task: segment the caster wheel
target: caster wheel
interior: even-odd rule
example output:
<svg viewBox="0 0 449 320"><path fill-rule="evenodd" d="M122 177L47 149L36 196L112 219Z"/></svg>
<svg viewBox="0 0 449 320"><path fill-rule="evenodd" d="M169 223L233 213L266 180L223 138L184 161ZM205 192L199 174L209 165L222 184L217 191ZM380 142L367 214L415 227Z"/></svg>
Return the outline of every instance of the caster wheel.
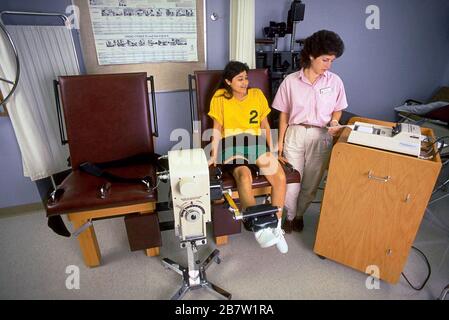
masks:
<svg viewBox="0 0 449 320"><path fill-rule="evenodd" d="M217 257L214 259L217 264L220 264L222 260L220 259L222 258Z"/></svg>

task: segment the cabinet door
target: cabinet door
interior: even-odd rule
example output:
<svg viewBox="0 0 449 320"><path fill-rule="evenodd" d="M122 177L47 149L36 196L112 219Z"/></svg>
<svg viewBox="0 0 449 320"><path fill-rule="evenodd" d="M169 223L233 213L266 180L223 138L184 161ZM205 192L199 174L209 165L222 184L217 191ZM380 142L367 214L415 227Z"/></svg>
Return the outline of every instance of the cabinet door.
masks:
<svg viewBox="0 0 449 320"><path fill-rule="evenodd" d="M391 163L390 171L392 176L391 181L391 188L394 188L397 198L392 200L392 206L388 218L391 233L388 238L385 249L385 262L381 271L381 278L389 282L396 283L399 279L401 271L402 272L407 261L410 249L414 241L437 179L440 169L440 165L435 162L428 161L406 156L397 155Z"/></svg>
<svg viewBox="0 0 449 320"><path fill-rule="evenodd" d="M315 246L316 253L361 271L377 270L380 278L393 283L398 280L430 195L428 183L426 187L420 187L429 172L425 170L418 170L412 165L418 163L421 169L422 163L418 159L397 154L343 143L338 143L333 151L322 205Z"/></svg>

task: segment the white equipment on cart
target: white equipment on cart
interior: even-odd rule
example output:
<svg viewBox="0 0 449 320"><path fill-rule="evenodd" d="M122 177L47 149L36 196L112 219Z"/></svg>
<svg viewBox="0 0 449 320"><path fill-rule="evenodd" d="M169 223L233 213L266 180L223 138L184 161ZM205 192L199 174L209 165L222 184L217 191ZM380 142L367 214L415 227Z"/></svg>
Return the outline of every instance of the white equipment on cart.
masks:
<svg viewBox="0 0 449 320"><path fill-rule="evenodd" d="M349 143L357 144L391 151L416 156L416 157L420 156L421 148L421 131L419 126L407 123L399 123L394 127L390 127L366 123L360 122L355 122L353 126L351 126L352 130L348 138Z"/></svg>

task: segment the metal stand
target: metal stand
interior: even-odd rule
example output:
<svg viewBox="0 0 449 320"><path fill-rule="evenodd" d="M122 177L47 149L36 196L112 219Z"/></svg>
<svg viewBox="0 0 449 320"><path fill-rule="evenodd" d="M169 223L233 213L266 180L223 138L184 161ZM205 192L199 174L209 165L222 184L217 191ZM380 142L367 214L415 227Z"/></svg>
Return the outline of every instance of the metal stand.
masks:
<svg viewBox="0 0 449 320"><path fill-rule="evenodd" d="M202 263L197 259L197 248L196 241L192 241L182 244L187 247L188 263L188 268L182 266L167 258L163 258L162 262L165 267L179 274L183 277L183 283L180 289L172 296L171 300L177 300L182 299L185 294L190 290L205 288L219 295L223 298L230 300L232 296L230 293L208 281L206 275L206 270L214 260L218 265L221 261L219 254L219 250L215 249Z"/></svg>

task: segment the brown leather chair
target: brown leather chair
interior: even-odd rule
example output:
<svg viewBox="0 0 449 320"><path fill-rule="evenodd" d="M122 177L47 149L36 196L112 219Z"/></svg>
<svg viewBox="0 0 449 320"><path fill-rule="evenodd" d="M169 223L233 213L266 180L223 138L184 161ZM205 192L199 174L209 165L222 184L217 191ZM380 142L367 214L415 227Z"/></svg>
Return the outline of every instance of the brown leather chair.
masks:
<svg viewBox="0 0 449 320"><path fill-rule="evenodd" d="M59 90L63 109L69 147L72 170L57 188L47 203L47 216L67 214L74 228L84 227L78 237L85 264L90 267L99 266L101 257L93 225L88 221L124 216L131 250L146 249L147 255L158 255L161 240L158 217L155 213L157 194L154 184L156 180L156 167L150 159L154 152L153 135L150 114L150 107L146 73L121 74L67 76L59 77L59 89L55 88L57 104L59 105ZM152 184L147 187L142 183L121 183L111 182L104 178L89 174L80 169L80 165L87 162L97 164L116 163L105 169L109 173L125 178L150 177ZM143 155L143 161L128 161L120 163L123 159L130 159L137 155ZM64 130L61 126L61 139L65 142ZM155 107L153 98L153 116L155 117Z"/></svg>
<svg viewBox="0 0 449 320"><path fill-rule="evenodd" d="M189 76L189 85L192 120L199 121L200 125L200 132L196 132L196 127L193 128L194 136L202 135L204 131L213 127L213 121L208 115L210 107L210 102L216 88L221 78L222 70L206 70L204 71L195 71L194 74ZM230 213L222 203L214 203L212 207L212 214L213 234L216 239L216 244L223 244L227 243L228 235L239 233L241 232L241 226L240 221L235 221ZM269 74L267 69L253 69L248 72L249 82L249 86L261 89L270 103L271 97L271 88ZM253 175L253 192L255 196L269 195L271 192L271 186L262 174L258 176ZM238 198L236 182L230 172L224 171L222 176L224 189L232 189L234 199ZM286 174L287 183L300 183L300 175L298 171L284 166L284 170ZM208 145L210 141L201 141L201 147ZM196 92L196 110L195 110L193 97ZM269 118L270 124L274 122ZM195 89L192 87L195 81ZM270 115L275 113L271 111Z"/></svg>

